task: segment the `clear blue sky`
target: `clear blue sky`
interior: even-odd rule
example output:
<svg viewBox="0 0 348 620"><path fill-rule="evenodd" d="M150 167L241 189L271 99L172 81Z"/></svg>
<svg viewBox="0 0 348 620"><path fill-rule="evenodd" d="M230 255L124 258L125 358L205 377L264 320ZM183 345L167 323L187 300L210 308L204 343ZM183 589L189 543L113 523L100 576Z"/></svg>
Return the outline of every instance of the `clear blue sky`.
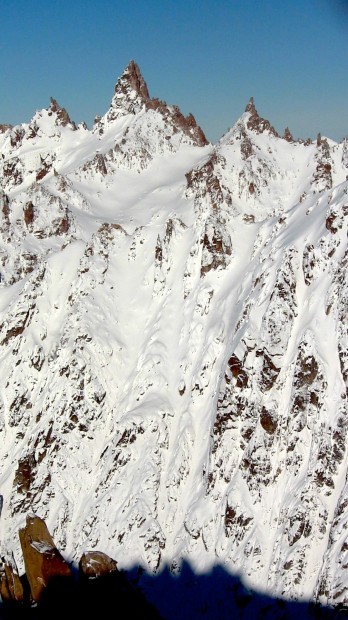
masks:
<svg viewBox="0 0 348 620"><path fill-rule="evenodd" d="M217 140L241 115L249 98L253 96L259 113L270 121L280 133L287 124L296 137L315 137L318 131L336 140L348 135L348 0L98 0L0 0L0 122L15 124L29 121L37 109L48 107L50 95L67 109L72 119L78 122L85 120L90 127L95 114L104 114L109 105L116 80L132 58L138 63L152 95L178 105L185 114L192 112L211 141Z"/></svg>

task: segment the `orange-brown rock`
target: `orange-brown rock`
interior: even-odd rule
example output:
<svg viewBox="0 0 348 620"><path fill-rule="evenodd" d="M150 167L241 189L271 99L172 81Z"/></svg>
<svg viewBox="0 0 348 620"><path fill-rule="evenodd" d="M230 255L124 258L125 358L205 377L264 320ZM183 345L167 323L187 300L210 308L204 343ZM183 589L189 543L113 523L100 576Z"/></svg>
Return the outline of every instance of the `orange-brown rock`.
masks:
<svg viewBox="0 0 348 620"><path fill-rule="evenodd" d="M114 573L118 571L117 566L117 562L104 553L97 551L90 551L84 553L81 558L79 563L79 567L80 571L85 577L90 578L97 578Z"/></svg>
<svg viewBox="0 0 348 620"><path fill-rule="evenodd" d="M17 567L13 558L9 559L5 559L0 576L0 593L1 597L4 602L15 602L22 603L24 599L24 590L18 572Z"/></svg>
<svg viewBox="0 0 348 620"><path fill-rule="evenodd" d="M109 617L116 601L122 610L127 610L127 618L141 618L149 620L160 620L159 614L146 599L141 590L129 581L125 573L117 569L117 562L104 553L97 551L90 551L83 554L79 563L79 582L77 596L74 601L77 612L77 617L100 618Z"/></svg>
<svg viewBox="0 0 348 620"><path fill-rule="evenodd" d="M11 602L12 599L7 580L5 572L4 571L0 573L0 594L1 600L5 603Z"/></svg>
<svg viewBox="0 0 348 620"><path fill-rule="evenodd" d="M5 603L14 602L22 603L24 598L24 593L22 584L18 574L15 568L9 564L5 564L3 571L0 575L0 594L2 599Z"/></svg>
<svg viewBox="0 0 348 620"><path fill-rule="evenodd" d="M26 526L19 531L19 535L25 566L26 573L30 587L32 599L37 602L41 600L48 586L56 585L60 579L62 583L72 578L72 573L70 568L57 549L44 521L36 515L27 516Z"/></svg>

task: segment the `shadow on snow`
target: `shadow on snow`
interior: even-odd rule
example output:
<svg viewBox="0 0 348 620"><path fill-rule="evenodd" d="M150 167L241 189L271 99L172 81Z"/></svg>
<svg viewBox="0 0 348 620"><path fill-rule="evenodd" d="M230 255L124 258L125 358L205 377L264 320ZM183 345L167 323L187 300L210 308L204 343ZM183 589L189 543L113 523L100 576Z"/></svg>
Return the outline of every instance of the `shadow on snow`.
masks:
<svg viewBox="0 0 348 620"><path fill-rule="evenodd" d="M86 579L75 572L74 579L56 577L51 579L39 604L35 608L28 605L1 604L0 609L0 619L5 620L27 618L52 620L57 617L67 620L71 618L104 618L108 620L123 618L146 620L263 620L339 620L348 617L348 608L338 606L333 608L324 607L310 603L288 601L261 594L246 587L238 576L234 576L218 566L206 574L196 574L188 563L184 563L179 573L175 575L167 568L155 575L151 575L138 568L127 571L122 571L94 579Z"/></svg>

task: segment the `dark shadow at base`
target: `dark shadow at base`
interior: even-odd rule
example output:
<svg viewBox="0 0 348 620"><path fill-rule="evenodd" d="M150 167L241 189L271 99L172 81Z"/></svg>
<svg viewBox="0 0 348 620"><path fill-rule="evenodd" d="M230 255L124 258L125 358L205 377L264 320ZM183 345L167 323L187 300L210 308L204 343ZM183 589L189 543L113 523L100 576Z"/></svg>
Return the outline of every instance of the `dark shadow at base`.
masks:
<svg viewBox="0 0 348 620"><path fill-rule="evenodd" d="M145 620L283 620L341 620L348 617L348 608L342 607L329 608L309 603L287 601L260 594L245 587L241 579L228 573L221 567L216 567L208 574L195 574L189 564L184 563L180 572L174 576L168 568L156 575L150 575L138 568L128 571L118 572L94 579L81 578L76 571L73 579L58 577L52 578L44 592L39 604L32 606L28 602L24 604L2 604L0 608L0 620L28 619L51 620L58 618L65 620L72 618L95 619L99 618L107 620L122 618Z"/></svg>
<svg viewBox="0 0 348 620"><path fill-rule="evenodd" d="M185 563L178 576L173 576L169 570L165 570L154 578L144 573L138 582L147 593L148 599L154 603L166 620L189 620L201 618L205 620L251 620L255 619L280 620L335 620L339 618L348 618L348 609L330 608L311 603L297 602L274 598L268 595L261 594L246 587L240 577L232 575L219 566L215 567L210 573L197 575L193 571L189 564Z"/></svg>

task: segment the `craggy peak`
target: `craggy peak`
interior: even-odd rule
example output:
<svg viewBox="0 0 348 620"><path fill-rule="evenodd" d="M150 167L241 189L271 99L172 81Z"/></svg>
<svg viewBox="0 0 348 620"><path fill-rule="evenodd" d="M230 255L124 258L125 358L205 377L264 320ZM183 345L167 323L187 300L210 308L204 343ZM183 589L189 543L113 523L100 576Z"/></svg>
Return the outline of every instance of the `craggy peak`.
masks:
<svg viewBox="0 0 348 620"><path fill-rule="evenodd" d="M255 98L251 97L245 109L245 112L249 112L252 115L258 116L258 114L254 104L254 99Z"/></svg>
<svg viewBox="0 0 348 620"><path fill-rule="evenodd" d="M130 87L139 95L145 100L149 98L149 94L147 86L138 66L132 59L124 71L120 81L124 83L128 82ZM117 88L117 84L115 87L115 93Z"/></svg>
<svg viewBox="0 0 348 620"><path fill-rule="evenodd" d="M72 123L67 112L52 98L49 108L37 111L30 123L0 127L0 596L0 615L17 610L42 617L53 609L87 609L106 615L112 593L135 617L172 619L331 618L348 613L348 537L347 298L348 140L339 143L320 135L317 140L294 141L288 127L281 138L268 121L258 115L252 97L244 113L216 145L209 143L192 115L184 116L178 107L151 97L137 65L132 60L117 82L109 109L98 117L92 129Z"/></svg>

